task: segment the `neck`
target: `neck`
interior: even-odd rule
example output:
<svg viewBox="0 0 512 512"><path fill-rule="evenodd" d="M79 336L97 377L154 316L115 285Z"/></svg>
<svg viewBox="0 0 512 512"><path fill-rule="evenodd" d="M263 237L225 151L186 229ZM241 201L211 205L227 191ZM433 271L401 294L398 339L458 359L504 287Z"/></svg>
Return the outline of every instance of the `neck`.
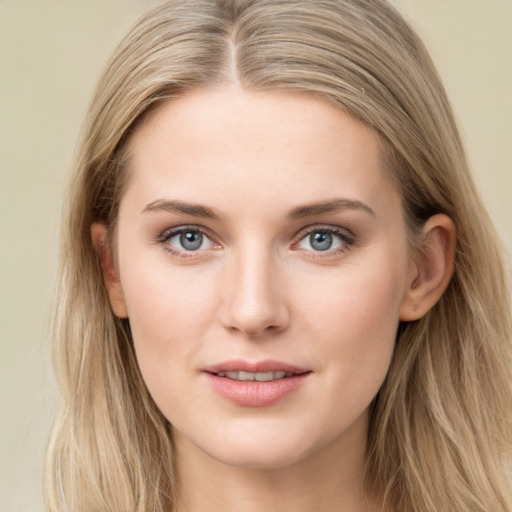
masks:
<svg viewBox="0 0 512 512"><path fill-rule="evenodd" d="M368 512L372 510L364 488L364 473L366 438L366 429L361 429L360 425L351 432L346 432L343 438L333 440L318 450L298 460L279 467L261 468L240 467L226 464L211 457L178 432L173 433L176 451L177 503L176 512L228 512L242 510L246 512L267 512L271 511L290 512L330 512L334 510L342 512Z"/></svg>

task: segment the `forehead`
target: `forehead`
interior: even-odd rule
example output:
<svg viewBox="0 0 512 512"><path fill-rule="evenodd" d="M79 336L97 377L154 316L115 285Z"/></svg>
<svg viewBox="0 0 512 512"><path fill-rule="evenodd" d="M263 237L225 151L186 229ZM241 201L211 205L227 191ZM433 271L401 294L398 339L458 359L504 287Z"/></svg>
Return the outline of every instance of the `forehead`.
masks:
<svg viewBox="0 0 512 512"><path fill-rule="evenodd" d="M357 195L359 199L370 200L382 186L392 187L387 173L383 171L381 143L377 135L367 126L349 116L327 101L307 94L282 92L247 92L231 86L218 89L205 89L193 91L162 105L137 128L130 142L130 187L149 199L167 194L197 201L213 201L217 195L227 201L236 202L237 194L243 207L244 194L282 202L290 198L299 203L325 199L330 195Z"/></svg>

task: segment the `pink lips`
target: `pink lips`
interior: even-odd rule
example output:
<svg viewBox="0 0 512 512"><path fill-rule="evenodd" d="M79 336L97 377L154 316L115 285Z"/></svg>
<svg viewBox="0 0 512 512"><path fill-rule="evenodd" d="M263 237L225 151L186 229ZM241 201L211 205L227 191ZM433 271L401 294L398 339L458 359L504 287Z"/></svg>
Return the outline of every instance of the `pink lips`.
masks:
<svg viewBox="0 0 512 512"><path fill-rule="evenodd" d="M310 371L277 361L266 360L254 363L238 360L232 360L208 367L204 371L214 391L237 405L249 407L261 407L275 404L298 389L311 373ZM222 376L228 372L244 372L252 374L258 373L277 372L286 373L287 377L264 381L250 380L238 380Z"/></svg>

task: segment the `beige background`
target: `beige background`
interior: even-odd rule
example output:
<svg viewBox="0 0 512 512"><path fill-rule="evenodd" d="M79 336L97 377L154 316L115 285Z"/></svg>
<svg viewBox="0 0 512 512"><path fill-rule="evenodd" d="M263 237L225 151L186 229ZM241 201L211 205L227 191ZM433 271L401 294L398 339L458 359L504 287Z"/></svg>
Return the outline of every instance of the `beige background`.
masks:
<svg viewBox="0 0 512 512"><path fill-rule="evenodd" d="M149 2L142 0L0 0L0 362L0 512L42 512L41 488L42 456L56 395L51 373L48 334L51 294L56 266L57 228L64 177L70 165L77 134L97 77L115 43ZM512 249L512 23L512 0L395 0L397 4L425 38L443 77L462 127L469 154L486 202L510 253Z"/></svg>

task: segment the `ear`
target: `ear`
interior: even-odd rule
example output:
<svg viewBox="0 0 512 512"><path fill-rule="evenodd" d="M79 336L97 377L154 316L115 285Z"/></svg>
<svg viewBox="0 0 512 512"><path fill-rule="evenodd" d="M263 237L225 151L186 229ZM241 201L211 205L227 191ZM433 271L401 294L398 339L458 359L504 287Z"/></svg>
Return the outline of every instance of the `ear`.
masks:
<svg viewBox="0 0 512 512"><path fill-rule="evenodd" d="M102 223L93 223L91 230L92 243L99 258L103 275L103 279L107 290L111 307L115 315L120 318L127 318L128 315L122 288L114 262L108 235L107 227Z"/></svg>
<svg viewBox="0 0 512 512"><path fill-rule="evenodd" d="M414 321L424 316L439 300L449 284L452 274L456 240L456 231L454 223L447 215L439 214L430 218L426 223L423 229L423 245L416 259L411 264L408 280L400 312L400 320L405 321Z"/></svg>

